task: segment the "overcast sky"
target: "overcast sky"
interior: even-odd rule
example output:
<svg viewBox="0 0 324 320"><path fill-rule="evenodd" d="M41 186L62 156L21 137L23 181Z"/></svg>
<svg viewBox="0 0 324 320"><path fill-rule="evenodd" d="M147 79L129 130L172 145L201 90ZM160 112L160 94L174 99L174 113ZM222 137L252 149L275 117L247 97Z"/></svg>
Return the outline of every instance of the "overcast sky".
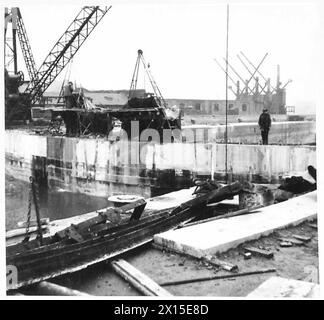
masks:
<svg viewBox="0 0 324 320"><path fill-rule="evenodd" d="M221 61L225 55L226 33L226 2L206 1L119 1L105 2L112 7L75 56L72 69L71 78L84 87L90 89L129 89L138 49L143 49L145 60L150 63L153 75L165 98L225 99L225 76L213 59ZM289 78L294 81L287 86L287 105L295 105L300 112L312 112L315 104L318 87L315 85L318 78L318 69L320 33L320 16L316 2L258 3L254 2L246 3L230 2L229 45L229 61L245 80L250 77L236 56L242 50L256 66L265 54L269 54L259 70L275 84L277 63L281 68L281 80L284 84ZM53 1L51 5L19 5L23 17L37 66L41 64L51 48L79 12L82 3L66 5L66 1ZM139 87L150 89L147 79L140 75ZM65 76L63 70L60 80ZM19 69L24 69L22 62ZM233 78L238 78L232 73Z"/></svg>

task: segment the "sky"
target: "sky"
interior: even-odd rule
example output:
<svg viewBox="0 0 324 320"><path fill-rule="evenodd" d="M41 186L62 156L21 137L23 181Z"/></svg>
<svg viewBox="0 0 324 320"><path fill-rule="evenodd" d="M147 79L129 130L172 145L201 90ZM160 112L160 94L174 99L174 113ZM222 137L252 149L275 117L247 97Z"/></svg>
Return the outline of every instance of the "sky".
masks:
<svg viewBox="0 0 324 320"><path fill-rule="evenodd" d="M73 58L70 79L90 90L108 89L129 89L138 49L142 49L145 60L150 63L152 73L162 93L165 98L212 99L225 99L225 75L215 62L215 58L224 65L223 57L226 53L226 2L220 1L143 1L108 1L103 4L113 6ZM320 30L320 17L317 2L254 2L244 3L231 1L229 5L229 62L238 72L243 79L251 77L236 56L241 50L257 66L267 52L268 54L260 69L266 78L270 77L275 86L277 65L280 65L281 81L284 85L289 79L293 80L287 87L287 105L295 106L300 113L314 113L318 92L317 79L319 79L318 70ZM40 66L52 47L75 17L83 5L77 1L67 3L62 1L40 4L30 1L19 5L23 18L37 66ZM150 86L147 78L140 74L138 88L144 87L149 90ZM64 69L55 87L64 79ZM23 62L20 57L20 69L25 71ZM229 73L234 79L238 79L234 72Z"/></svg>

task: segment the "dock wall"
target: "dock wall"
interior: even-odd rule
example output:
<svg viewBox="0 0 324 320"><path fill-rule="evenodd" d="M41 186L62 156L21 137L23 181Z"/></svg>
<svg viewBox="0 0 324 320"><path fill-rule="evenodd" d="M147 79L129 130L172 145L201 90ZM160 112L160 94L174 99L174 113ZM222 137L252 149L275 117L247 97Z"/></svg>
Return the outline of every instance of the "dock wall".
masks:
<svg viewBox="0 0 324 320"><path fill-rule="evenodd" d="M177 143L163 144L143 143L124 141L114 142L103 139L94 139L42 136L17 130L6 130L5 143L6 173L13 175L15 178L27 181L31 173L50 187L59 187L74 192L88 193L92 195L101 196L123 193L129 193L140 194L146 197L152 196L173 190L188 187L192 184L192 178L202 176L212 176L217 179L223 179L225 175L225 145L214 143ZM247 179L253 182L279 182L282 176L292 173L304 172L309 164L316 167L316 146L300 146L250 145L228 144L227 149L227 169L231 180L242 180Z"/></svg>
<svg viewBox="0 0 324 320"><path fill-rule="evenodd" d="M316 143L316 121L286 121L284 122L273 122L269 132L269 144L274 145L312 145ZM201 142L205 143L212 142L221 143L225 141L225 132L226 126L224 125L211 126L203 125L194 125L190 126L184 126L183 129L184 135L188 137L186 142ZM231 143L254 144L261 144L262 141L259 126L255 121L251 123L229 123L227 127L228 129L228 142Z"/></svg>

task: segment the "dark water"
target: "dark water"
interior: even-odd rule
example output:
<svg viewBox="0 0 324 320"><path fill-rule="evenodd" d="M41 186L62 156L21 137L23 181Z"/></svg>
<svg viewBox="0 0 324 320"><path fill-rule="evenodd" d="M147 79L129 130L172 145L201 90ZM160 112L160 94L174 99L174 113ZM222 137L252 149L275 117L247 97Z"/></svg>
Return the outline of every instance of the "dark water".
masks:
<svg viewBox="0 0 324 320"><path fill-rule="evenodd" d="M107 198L90 196L89 195L67 192L63 190L57 190L39 189L39 204L41 217L50 218L50 221L70 217L89 212L104 208L111 205ZM6 176L6 194L5 198L6 218L6 230L15 229L18 221L26 221L27 217L29 192L29 183L14 179ZM31 218L32 220L36 220L34 205L32 203Z"/></svg>

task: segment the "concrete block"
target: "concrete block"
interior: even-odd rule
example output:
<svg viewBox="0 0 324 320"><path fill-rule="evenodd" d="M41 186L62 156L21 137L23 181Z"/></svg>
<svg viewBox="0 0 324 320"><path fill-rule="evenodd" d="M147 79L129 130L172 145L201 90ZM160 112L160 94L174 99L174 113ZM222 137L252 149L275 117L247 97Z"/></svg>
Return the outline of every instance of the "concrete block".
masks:
<svg viewBox="0 0 324 320"><path fill-rule="evenodd" d="M296 299L301 298L316 299L320 299L320 292L319 285L315 283L283 278L281 277L271 277L264 282L247 296L247 298L254 299L279 298L285 298Z"/></svg>
<svg viewBox="0 0 324 320"><path fill-rule="evenodd" d="M317 196L317 192L316 191L273 205L260 209L255 213L216 220L210 222L194 225L190 227L170 231L156 235L154 238L155 243L168 249L173 250L194 256L199 258L207 254L214 254L224 252L241 244L247 241L256 239L262 236L271 234L274 230L286 227L292 225L296 225L304 221L316 218L317 210L316 202Z"/></svg>

